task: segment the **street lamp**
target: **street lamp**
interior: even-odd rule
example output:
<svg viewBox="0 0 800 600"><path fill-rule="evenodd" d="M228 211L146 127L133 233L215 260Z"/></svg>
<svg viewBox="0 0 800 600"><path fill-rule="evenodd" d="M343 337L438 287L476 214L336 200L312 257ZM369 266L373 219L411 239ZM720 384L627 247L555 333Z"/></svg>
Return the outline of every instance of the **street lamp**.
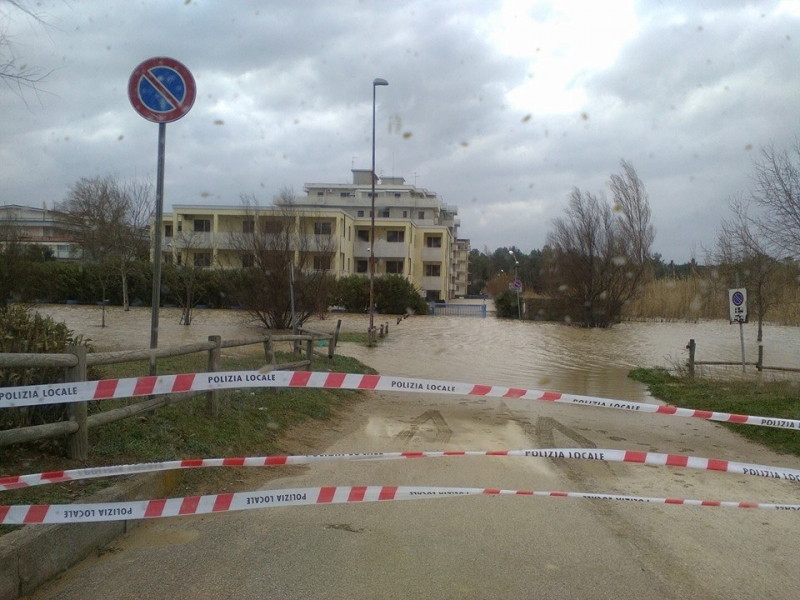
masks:
<svg viewBox="0 0 800 600"><path fill-rule="evenodd" d="M517 287L518 275L518 269L519 263L513 251L514 250L509 250L509 254L514 258L514 267L515 265L514 274L514 281L515 291L517 296L518 316L518 320L521 320L520 289L520 287Z"/></svg>
<svg viewBox="0 0 800 600"><path fill-rule="evenodd" d="M374 316L374 287L375 265L374 255L375 241L375 145L376 119L376 90L377 86L388 86L388 82L384 79L376 78L373 82L372 123L372 153L371 176L371 218L370 241L370 292L369 307L370 319L368 335L368 341L369 345L373 345L376 341L375 337Z"/></svg>

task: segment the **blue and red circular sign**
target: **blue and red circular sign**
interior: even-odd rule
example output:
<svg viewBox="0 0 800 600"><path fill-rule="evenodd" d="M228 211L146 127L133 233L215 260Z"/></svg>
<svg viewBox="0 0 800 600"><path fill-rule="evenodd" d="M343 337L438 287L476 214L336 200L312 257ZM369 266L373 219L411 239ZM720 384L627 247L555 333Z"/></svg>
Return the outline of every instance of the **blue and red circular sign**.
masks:
<svg viewBox="0 0 800 600"><path fill-rule="evenodd" d="M135 68L129 79L128 88L129 99L135 110L143 117L151 122L166 123L178 120L190 110L196 97L196 88L194 79L190 71L181 63L175 59L164 57L154 57L143 62Z"/></svg>
<svg viewBox="0 0 800 600"><path fill-rule="evenodd" d="M741 291L737 291L732 294L731 300L735 306L740 306L743 304L744 300L744 296Z"/></svg>

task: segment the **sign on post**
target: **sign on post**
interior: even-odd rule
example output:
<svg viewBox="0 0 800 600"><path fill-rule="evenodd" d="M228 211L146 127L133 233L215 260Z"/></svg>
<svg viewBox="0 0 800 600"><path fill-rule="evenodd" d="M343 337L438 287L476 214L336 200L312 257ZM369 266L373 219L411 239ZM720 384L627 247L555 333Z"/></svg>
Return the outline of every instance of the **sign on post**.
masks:
<svg viewBox="0 0 800 600"><path fill-rule="evenodd" d="M164 57L153 57L138 65L129 78L128 93L130 101L137 113L151 122L166 123L178 120L190 110L196 97L196 88L194 79L190 71L181 63L175 59Z"/></svg>
<svg viewBox="0 0 800 600"><path fill-rule="evenodd" d="M154 230L154 249L151 321L151 334L150 349L156 349L158 345L158 314L160 302L161 260L161 231L163 216L164 171L166 136L166 124L180 119L192 108L196 95L195 81L190 71L181 63L175 59L164 57L154 57L144 61L135 68L128 81L128 94L129 100L136 112L145 119L158 124L158 145L156 199ZM152 353L150 359L150 375L156 375L156 354Z"/></svg>
<svg viewBox="0 0 800 600"><path fill-rule="evenodd" d="M747 318L747 293L745 288L739 288L737 289L729 289L729 301L730 321L733 323L745 323Z"/></svg>

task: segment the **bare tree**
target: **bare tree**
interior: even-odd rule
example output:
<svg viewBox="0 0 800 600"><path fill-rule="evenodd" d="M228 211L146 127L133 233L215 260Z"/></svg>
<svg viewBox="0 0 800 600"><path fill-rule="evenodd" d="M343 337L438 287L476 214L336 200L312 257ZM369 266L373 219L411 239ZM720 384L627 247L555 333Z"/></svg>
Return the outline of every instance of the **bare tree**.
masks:
<svg viewBox="0 0 800 600"><path fill-rule="evenodd" d="M7 33L8 24L16 15L42 26L46 25L43 15L32 8L27 3L16 0L5 0L0 3L0 79L21 97L23 89L27 88L36 91L38 83L46 77L47 73L43 73L39 68L30 66L21 62Z"/></svg>
<svg viewBox="0 0 800 600"><path fill-rule="evenodd" d="M623 306L638 293L648 271L655 232L650 220L649 200L644 185L630 164L622 160L623 174L612 176L609 185L614 197L614 207L604 198L574 188L565 216L554 220L552 232L548 233L546 258L550 294L566 301L579 316L580 321L587 326L608 327L618 317Z"/></svg>
<svg viewBox="0 0 800 600"><path fill-rule="evenodd" d="M202 269L212 266L211 261L211 253L208 249L208 244L204 238L203 232L187 230L184 222L184 227L173 234L172 243L176 253L177 263L173 265L165 265L164 274L164 282L169 291L169 296L174 299L181 308L181 314L180 323L186 326L191 325L193 318L193 311L199 302L205 290L203 280L200 275Z"/></svg>
<svg viewBox="0 0 800 600"><path fill-rule="evenodd" d="M785 270L779 262L769 254L766 245L768 241L758 233L760 229L758 225L749 214L750 202L740 197L733 197L728 204L733 217L723 221L718 231L716 249L711 255L711 260L725 277L729 285L738 287L743 286L748 290L748 306L753 308L758 320L757 342L763 342L763 321L770 307L774 306L780 299L780 293L784 282Z"/></svg>
<svg viewBox="0 0 800 600"><path fill-rule="evenodd" d="M754 184L749 198L760 210L752 221L760 234L767 242L773 256L800 258L800 140L796 140L794 145L790 151L777 149L771 144L761 149L761 158L754 162L755 172L753 178Z"/></svg>
<svg viewBox="0 0 800 600"><path fill-rule="evenodd" d="M634 264L644 266L649 262L651 254L651 248L655 238L655 227L650 223L651 215L648 195L644 185L633 167L629 162L622 160L621 165L624 173L611 175L609 185L613 195L614 209L618 219L618 225L622 238L628 241L626 252L632 260Z"/></svg>
<svg viewBox="0 0 800 600"><path fill-rule="evenodd" d="M68 221L77 233L81 257L85 261L99 265L99 276L104 302L111 277L118 276L122 279L123 303L127 311L129 306L128 291L128 278L135 261L146 259L149 251L148 228L152 204L151 184L141 182L121 183L112 176L79 179L71 188L65 200L59 207L67 216Z"/></svg>
<svg viewBox="0 0 800 600"><path fill-rule="evenodd" d="M262 209L254 195L242 195L241 200L250 224L247 233L231 234L230 245L248 258L250 266L244 270L242 280L237 293L240 304L268 329L287 329L301 325L310 317L328 306L334 278L331 273L335 245L334 224L323 220L316 222L311 214L298 211L294 203L294 195L291 189L284 187L275 206ZM306 228L309 222L314 222L314 231Z"/></svg>
<svg viewBox="0 0 800 600"><path fill-rule="evenodd" d="M155 201L152 182L148 180L131 180L122 185L122 191L127 209L125 217L125 226L119 228L119 242L117 246L117 266L122 285L123 307L127 312L130 307L128 281L135 264L139 261L147 259L149 254L149 226L154 207Z"/></svg>

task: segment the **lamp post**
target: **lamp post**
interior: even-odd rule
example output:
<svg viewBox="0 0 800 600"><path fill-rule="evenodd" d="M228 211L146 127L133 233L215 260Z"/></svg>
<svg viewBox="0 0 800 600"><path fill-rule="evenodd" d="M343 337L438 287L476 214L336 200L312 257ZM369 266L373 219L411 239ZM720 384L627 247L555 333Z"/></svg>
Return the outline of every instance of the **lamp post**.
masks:
<svg viewBox="0 0 800 600"><path fill-rule="evenodd" d="M376 341L374 322L374 288L375 266L374 254L375 242L375 147L376 121L376 90L377 86L388 86L388 82L384 79L376 78L373 82L372 117L372 151L371 174L371 216L369 270L370 274L370 296L369 300L370 304L369 309L370 318L368 336L368 345L374 345Z"/></svg>
<svg viewBox="0 0 800 600"><path fill-rule="evenodd" d="M519 263L513 251L514 250L509 250L509 254L514 258L514 278L515 290L517 298L518 314L518 320L521 320L520 289L520 287L517 287L516 284L518 280L518 269Z"/></svg>

